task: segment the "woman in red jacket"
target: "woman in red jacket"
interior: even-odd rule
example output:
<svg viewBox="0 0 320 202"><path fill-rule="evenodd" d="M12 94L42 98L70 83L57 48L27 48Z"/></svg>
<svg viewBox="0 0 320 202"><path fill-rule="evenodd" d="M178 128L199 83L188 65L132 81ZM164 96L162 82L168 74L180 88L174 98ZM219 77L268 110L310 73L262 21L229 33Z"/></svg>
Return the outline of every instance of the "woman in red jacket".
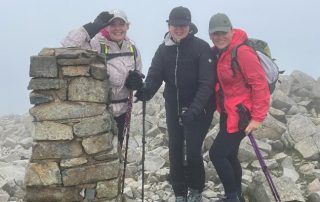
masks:
<svg viewBox="0 0 320 202"><path fill-rule="evenodd" d="M219 13L211 17L209 25L209 30L210 38L214 45L213 52L216 57L217 73L216 96L217 94L217 109L220 113L220 130L210 150L210 158L216 169L225 191L225 198L217 201L224 202L222 201L235 202L244 201L241 188L242 171L240 163L238 159L238 153L240 142L246 135L259 128L266 116L269 108L270 94L265 74L263 69L255 52L251 47L244 45L240 46L237 51L237 60L239 65L239 69L233 68L231 64L231 52L233 48L247 40L247 34L243 31L239 29L233 29L229 18L224 14ZM238 111L238 106L244 107L250 114L250 121L242 131L238 126L244 121L240 117Z"/></svg>

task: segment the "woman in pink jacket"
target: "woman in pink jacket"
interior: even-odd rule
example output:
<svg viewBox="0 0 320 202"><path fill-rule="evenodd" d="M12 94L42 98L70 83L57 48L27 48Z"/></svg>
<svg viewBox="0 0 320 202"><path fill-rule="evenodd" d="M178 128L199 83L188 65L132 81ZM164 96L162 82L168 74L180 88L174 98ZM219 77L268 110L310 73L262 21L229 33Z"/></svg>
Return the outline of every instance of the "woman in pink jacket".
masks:
<svg viewBox="0 0 320 202"><path fill-rule="evenodd" d="M219 200L216 202L224 202L222 201L234 202L245 201L241 191L242 169L238 157L238 153L240 142L246 135L259 128L266 116L269 108L270 94L268 85L264 71L254 50L250 47L246 45L240 46L237 51L237 61L239 65L239 69L235 69L231 64L231 51L238 45L244 42L248 39L247 34L243 31L239 29L233 29L229 18L224 14L219 13L211 17L209 25L209 30L210 38L214 44L213 53L216 57L217 73L216 96L217 94L217 109L220 113L220 130L210 150L210 158L214 165L225 190L225 198ZM243 125L245 121L240 115L238 111L239 106L247 111L250 119L243 129L239 129L239 125Z"/></svg>

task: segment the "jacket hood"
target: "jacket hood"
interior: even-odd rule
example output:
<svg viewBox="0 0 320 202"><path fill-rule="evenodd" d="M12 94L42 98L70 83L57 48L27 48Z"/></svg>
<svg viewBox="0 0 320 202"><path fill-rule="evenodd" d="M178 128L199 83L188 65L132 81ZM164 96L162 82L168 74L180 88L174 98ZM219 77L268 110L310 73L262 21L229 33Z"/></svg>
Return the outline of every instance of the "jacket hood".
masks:
<svg viewBox="0 0 320 202"><path fill-rule="evenodd" d="M240 29L233 29L234 33L232 39L228 48L230 50L235 46L240 44L247 40L248 38L248 37L245 31L244 31Z"/></svg>
<svg viewBox="0 0 320 202"><path fill-rule="evenodd" d="M198 33L198 29L194 23L191 23L190 26L190 34L196 35L194 34Z"/></svg>

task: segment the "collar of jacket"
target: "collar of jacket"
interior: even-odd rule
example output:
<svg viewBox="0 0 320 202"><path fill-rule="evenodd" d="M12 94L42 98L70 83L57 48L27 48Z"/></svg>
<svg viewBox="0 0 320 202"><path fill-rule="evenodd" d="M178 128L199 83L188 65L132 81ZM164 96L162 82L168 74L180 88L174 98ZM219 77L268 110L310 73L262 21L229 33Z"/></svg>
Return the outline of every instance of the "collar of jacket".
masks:
<svg viewBox="0 0 320 202"><path fill-rule="evenodd" d="M178 43L173 40L171 35L170 32L167 32L164 39L164 44L167 46L174 46L179 44L179 43ZM186 37L181 40L180 43L180 44L183 43L183 42L188 40L193 37L194 37L194 35L190 33L189 33Z"/></svg>

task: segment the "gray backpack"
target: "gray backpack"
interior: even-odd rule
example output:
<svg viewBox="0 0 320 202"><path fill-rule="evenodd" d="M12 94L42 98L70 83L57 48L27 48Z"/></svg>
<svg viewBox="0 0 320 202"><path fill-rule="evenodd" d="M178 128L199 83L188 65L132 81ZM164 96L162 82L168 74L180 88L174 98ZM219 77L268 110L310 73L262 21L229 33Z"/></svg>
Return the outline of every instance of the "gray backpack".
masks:
<svg viewBox="0 0 320 202"><path fill-rule="evenodd" d="M240 46L245 45L252 47L255 51L260 61L261 65L265 72L269 87L270 93L274 91L276 84L279 78L279 74L285 73L283 72L285 71L280 71L277 65L274 61L274 59L272 59L270 50L268 44L264 41L257 39L249 38L249 39L233 48L231 52L231 60L232 70L235 76L236 70L240 71L240 66L237 60L237 51Z"/></svg>

